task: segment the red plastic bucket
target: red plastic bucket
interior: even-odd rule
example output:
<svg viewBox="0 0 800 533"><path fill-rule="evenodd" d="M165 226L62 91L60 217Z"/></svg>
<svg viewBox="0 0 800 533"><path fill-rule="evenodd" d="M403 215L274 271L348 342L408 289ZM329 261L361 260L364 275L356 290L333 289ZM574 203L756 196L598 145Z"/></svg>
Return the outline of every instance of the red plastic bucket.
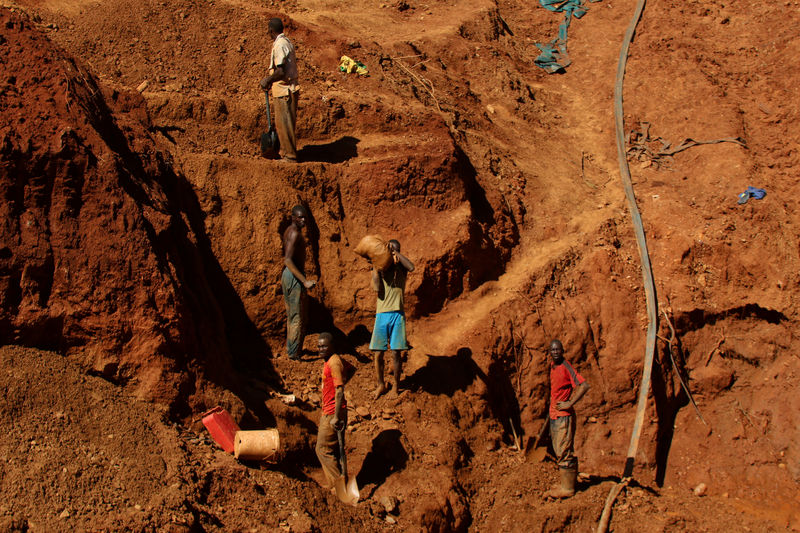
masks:
<svg viewBox="0 0 800 533"><path fill-rule="evenodd" d="M228 412L224 408L217 406L203 414L202 422L211 435L215 442L225 451L229 453L234 453L234 441L235 435L239 428Z"/></svg>

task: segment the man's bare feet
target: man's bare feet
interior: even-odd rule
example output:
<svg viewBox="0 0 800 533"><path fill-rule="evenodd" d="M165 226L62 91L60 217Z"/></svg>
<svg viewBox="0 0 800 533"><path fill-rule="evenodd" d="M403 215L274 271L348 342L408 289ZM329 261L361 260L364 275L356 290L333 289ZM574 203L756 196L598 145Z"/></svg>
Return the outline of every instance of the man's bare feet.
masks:
<svg viewBox="0 0 800 533"><path fill-rule="evenodd" d="M386 387L385 383L384 385L377 387L373 394L373 399L377 399L384 394L390 390Z"/></svg>

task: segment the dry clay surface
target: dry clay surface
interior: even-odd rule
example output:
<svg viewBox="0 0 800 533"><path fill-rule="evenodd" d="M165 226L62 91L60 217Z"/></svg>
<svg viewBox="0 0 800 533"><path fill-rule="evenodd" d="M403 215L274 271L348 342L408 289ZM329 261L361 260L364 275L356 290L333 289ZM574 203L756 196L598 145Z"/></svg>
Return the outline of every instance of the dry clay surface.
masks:
<svg viewBox="0 0 800 533"><path fill-rule="evenodd" d="M134 2L24 1L2 9L1 183L4 197L0 259L0 341L61 352L8 347L2 349L3 422L0 527L10 530L336 531L396 529L585 531L594 525L625 460L644 351L645 307L636 245L618 176L611 100L620 41L634 6L633 0L591 3L589 13L570 26L570 67L552 76L533 65L538 43L552 39L561 16L523 2ZM618 500L611 526L618 531L775 531L799 529L798 338L798 113L791 96L798 79L797 3L666 1L647 6L632 46L625 86L625 126L635 150L631 164L662 312L651 396L632 486ZM364 502L347 509L324 489L313 450L321 363L310 352L298 363L284 357L280 241L288 209L298 201L311 209L306 270L321 281L312 293L310 350L319 331L330 329L358 371L347 390L351 409L347 453ZM374 383L367 344L373 306L368 265L351 251L366 232L397 238L417 266L408 286L409 350L399 398L370 399ZM578 408L579 494L564 503L541 499L556 477L554 466L514 449L515 432L524 448L538 434L546 408L548 341L561 337L569 359L593 386ZM298 50L302 88L298 126L300 165L258 158L256 141L267 125L257 81L264 75L269 47L264 21L281 15ZM197 420L204 408L225 405L244 428L278 426L283 450L269 465L239 464L212 444ZM341 74L336 68L343 53L366 63L370 77ZM684 140L741 139L658 156ZM767 197L738 206L735 197L749 185L767 189ZM294 392L299 402L287 407L272 391ZM688 384L703 421L690 404L678 376Z"/></svg>

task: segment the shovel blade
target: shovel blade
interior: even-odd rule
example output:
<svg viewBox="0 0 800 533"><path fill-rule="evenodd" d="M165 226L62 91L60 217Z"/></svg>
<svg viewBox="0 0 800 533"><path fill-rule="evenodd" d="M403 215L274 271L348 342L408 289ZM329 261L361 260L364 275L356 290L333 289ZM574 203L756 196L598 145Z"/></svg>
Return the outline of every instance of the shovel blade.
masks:
<svg viewBox="0 0 800 533"><path fill-rule="evenodd" d="M347 479L346 476L340 476L335 483L335 490L338 498L344 503L350 505L354 505L359 501L360 495L356 479L354 478Z"/></svg>
<svg viewBox="0 0 800 533"><path fill-rule="evenodd" d="M547 454L547 447L539 447L532 450L528 455L529 459L533 462L543 462Z"/></svg>
<svg viewBox="0 0 800 533"><path fill-rule="evenodd" d="M360 492L355 478L351 478L347 484L346 488L348 494L352 500L354 504L358 502L360 498Z"/></svg>
<svg viewBox="0 0 800 533"><path fill-rule="evenodd" d="M262 133L260 141L262 157L269 158L277 158L279 153L279 147L280 145L277 134L275 130L271 130L265 133Z"/></svg>

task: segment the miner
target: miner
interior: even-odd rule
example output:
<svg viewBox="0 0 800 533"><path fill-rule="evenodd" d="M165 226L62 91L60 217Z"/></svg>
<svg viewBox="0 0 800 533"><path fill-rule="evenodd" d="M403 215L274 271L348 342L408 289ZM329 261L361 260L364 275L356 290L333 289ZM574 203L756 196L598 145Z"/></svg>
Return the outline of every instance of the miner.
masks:
<svg viewBox="0 0 800 533"><path fill-rule="evenodd" d="M260 81L261 88L265 91L271 91L275 102L276 125L283 161L297 163L296 138L296 126L297 106L299 97L298 72L294 46L284 33L284 26L282 20L278 18L271 18L267 25L269 38L273 40L273 44L269 64L269 75Z"/></svg>
<svg viewBox="0 0 800 533"><path fill-rule="evenodd" d="M401 370L401 352L408 349L406 337L406 324L404 312L404 295L407 273L414 270L414 264L400 252L401 246L398 240L392 239L387 243L392 255L392 262L385 272L373 267L371 278L371 287L377 293L376 316L370 347L373 352L377 381L377 387L374 394L376 399L388 391L384 378L384 353L388 348L392 352L394 376L394 387L391 395L398 395Z"/></svg>
<svg viewBox="0 0 800 533"><path fill-rule="evenodd" d="M586 393L589 389L589 383L564 359L562 343L558 340L553 340L550 344L549 351L552 360L550 374L550 391L549 424L552 443L560 473L560 486L555 487L546 493L545 497L556 498L567 498L574 495L578 469L578 462L574 452L574 439L576 424L574 406Z"/></svg>
<svg viewBox="0 0 800 533"><path fill-rule="evenodd" d="M332 489L337 479L344 474L341 470L336 458L336 453L339 441L337 433L343 432L347 422L347 405L344 393L344 386L349 376L352 372L352 367L334 351L333 342L333 337L330 333L324 332L318 336L318 347L319 355L324 361L322 372L322 411L319 422L317 440L315 450L329 487Z"/></svg>
<svg viewBox="0 0 800 533"><path fill-rule="evenodd" d="M303 271L305 263L305 241L302 234L302 229L306 224L308 212L304 206L297 205L292 208L291 215L291 223L283 233L284 266L281 281L283 295L287 313L287 353L289 358L293 360L299 359L305 335L307 298L306 291L313 288L316 284L316 280L310 280L306 278Z"/></svg>

